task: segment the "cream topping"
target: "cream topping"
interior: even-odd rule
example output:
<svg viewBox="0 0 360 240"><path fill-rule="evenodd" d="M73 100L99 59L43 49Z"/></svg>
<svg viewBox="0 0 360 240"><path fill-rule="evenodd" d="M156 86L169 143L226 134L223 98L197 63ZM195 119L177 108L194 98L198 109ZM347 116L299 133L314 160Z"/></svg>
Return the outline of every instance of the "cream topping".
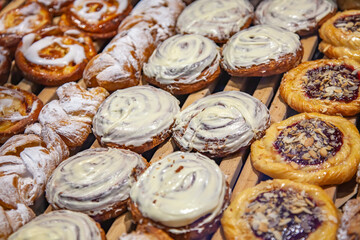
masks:
<svg viewBox="0 0 360 240"><path fill-rule="evenodd" d="M287 54L291 54L295 55L297 50L302 46L298 35L275 26L265 25L258 25L248 29L242 30L231 38L223 48L222 55L223 53L223 62L228 68L235 69L238 67L250 67L254 65L258 65L269 62L271 60L277 60Z"/></svg>
<svg viewBox="0 0 360 240"><path fill-rule="evenodd" d="M237 91L231 91L227 92L221 92L208 96L197 101L190 105L177 116L173 130L173 139L186 150L190 150L195 149L201 152L207 151L211 154L216 154L220 150L226 153L233 153L242 147L246 146L256 137L258 133L263 131L268 127L270 116L267 107L257 99L245 93Z"/></svg>
<svg viewBox="0 0 360 240"><path fill-rule="evenodd" d="M43 4L48 7L52 5L53 5L52 8L56 10L60 10L60 9L64 3L65 3L69 0L39 0L37 1Z"/></svg>
<svg viewBox="0 0 360 240"><path fill-rule="evenodd" d="M61 163L51 176L46 187L46 196L48 201L56 208L67 209L76 211L80 211L89 215L94 216L110 210L115 204L128 198L131 186L134 184L135 180L132 174L134 168L145 169L145 163L140 155L127 150L108 148L110 149L101 148L97 149L88 149L73 156Z"/></svg>
<svg viewBox="0 0 360 240"><path fill-rule="evenodd" d="M145 75L155 79L162 84L170 84L178 82L185 84L190 84L207 79L203 78L197 78L205 68L209 67L217 58L217 64L215 64L211 67L210 72L215 72L218 66L219 58L220 54L217 45L212 41L200 35L191 34L189 35L176 35L166 40L154 51L147 64L144 64L143 69Z"/></svg>
<svg viewBox="0 0 360 240"><path fill-rule="evenodd" d="M179 111L179 101L166 91L149 86L136 86L134 87L118 90L112 94L103 102L93 120L93 129L96 135L101 137L101 143L114 143L127 146L140 146L152 140L152 138L168 130L173 123L176 115Z"/></svg>
<svg viewBox="0 0 360 240"><path fill-rule="evenodd" d="M178 19L177 24L178 32L185 33L194 33L206 36L219 38L222 39L228 39L233 32L238 32L253 14L253 7L248 0L198 0L189 5L181 14Z"/></svg>
<svg viewBox="0 0 360 240"><path fill-rule="evenodd" d="M203 217L201 226L206 223L211 222L215 217L221 213L223 207L226 190L226 184L224 175L214 161L198 153L194 153L174 152L161 160L151 165L140 177L131 190L130 195L131 200L136 204L144 216L161 223L166 226L171 227L179 227L188 225ZM179 230L170 228L169 232L176 232Z"/></svg>
<svg viewBox="0 0 360 240"><path fill-rule="evenodd" d="M24 239L29 240L33 239L40 240L49 240L53 239L60 240L101 240L101 234L99 229L96 224L96 222L86 215L82 213L65 210L59 210L40 215L27 224L25 225L16 232L9 237L9 240L19 240Z"/></svg>
<svg viewBox="0 0 360 240"><path fill-rule="evenodd" d="M335 3L331 0L263 0L258 6L255 13L256 15L256 19L258 24L265 24L274 25L288 30L294 32L301 30L307 30L312 27L315 27L318 22L328 14L335 10L337 7Z"/></svg>

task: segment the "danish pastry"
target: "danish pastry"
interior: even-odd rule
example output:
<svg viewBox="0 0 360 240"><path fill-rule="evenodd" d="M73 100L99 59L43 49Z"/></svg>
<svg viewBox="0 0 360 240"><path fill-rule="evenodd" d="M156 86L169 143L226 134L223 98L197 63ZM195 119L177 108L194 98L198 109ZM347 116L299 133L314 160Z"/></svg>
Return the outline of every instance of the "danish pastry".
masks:
<svg viewBox="0 0 360 240"><path fill-rule="evenodd" d="M66 209L85 213L92 217L97 221L103 221L117 216L126 211L130 189L142 171L146 168L147 164L146 160L136 153L127 150L108 148L100 148L96 149L89 149L81 152L73 156L61 163L53 173L48 182L46 188L46 197L48 201L54 209Z"/></svg>
<svg viewBox="0 0 360 240"><path fill-rule="evenodd" d="M5 13L0 16L0 45L4 46L11 49L16 47L24 35L37 31L41 29L47 25L51 23L51 18L50 14L46 8L42 5L34 2L31 2L9 11Z"/></svg>
<svg viewBox="0 0 360 240"><path fill-rule="evenodd" d="M176 120L173 130L173 138L181 150L189 151L194 150L211 157L223 157L237 151L243 147L250 145L252 141L261 137L270 124L270 116L267 107L257 99L245 93L237 91L230 91L226 92L220 92L203 98L193 103L176 116Z"/></svg>
<svg viewBox="0 0 360 240"><path fill-rule="evenodd" d="M174 152L161 160L152 164L140 177L131 189L130 196L130 209L135 222L156 227L166 232L175 239L203 239L216 231L220 224L220 218L229 201L229 189L224 175L214 161L198 153L192 153Z"/></svg>
<svg viewBox="0 0 360 240"><path fill-rule="evenodd" d="M292 108L299 112L317 112L331 115L340 114L344 116L352 116L360 112L360 99L359 95L360 75L358 71L360 68L360 64L351 59L321 59L302 63L298 66L285 74L280 85L280 94L284 101Z"/></svg>
<svg viewBox="0 0 360 240"><path fill-rule="evenodd" d="M103 39L110 38L116 35L118 26L123 19L128 15L132 8L132 6L128 0L75 0L72 4L70 8L66 13L62 15L59 25L67 27L75 27L90 36L94 39Z"/></svg>
<svg viewBox="0 0 360 240"><path fill-rule="evenodd" d="M348 181L355 175L357 167L360 161L360 153L358 150L360 146L360 136L358 131L354 125L349 121L341 117L335 116L330 116L317 113L305 113L296 115L278 123L271 125L263 138L253 143L251 147L251 160L254 168L273 178L284 178L300 182L304 182L319 185L323 185L340 184Z"/></svg>
<svg viewBox="0 0 360 240"><path fill-rule="evenodd" d="M29 92L23 90L15 86L9 84L5 86L0 86L0 143L4 143L7 139L16 134L21 133L25 130L26 126L36 121L41 110L43 106L43 104L41 100L37 98L37 96Z"/></svg>
<svg viewBox="0 0 360 240"><path fill-rule="evenodd" d="M9 240L20 240L24 239L31 240L43 239L54 240L69 240L73 239L82 240L105 240L105 234L98 223L85 214L66 210L57 210L59 211L54 211L40 215L27 224L22 227L16 232L12 234L9 238Z"/></svg>
<svg viewBox="0 0 360 240"><path fill-rule="evenodd" d="M0 47L0 85L2 85L8 81L8 79L10 71L11 66L10 53L7 49L1 46Z"/></svg>
<svg viewBox="0 0 360 240"><path fill-rule="evenodd" d="M93 120L93 131L99 142L102 146L111 147L117 147L129 149L139 153L142 153L158 145L171 135L171 129L175 119L175 115L180 111L179 106L179 101L166 91L148 85L146 86L137 86L116 91L108 97L100 107Z"/></svg>
<svg viewBox="0 0 360 240"><path fill-rule="evenodd" d="M206 87L214 81L221 73L219 62L220 62L220 54L218 48L214 42L200 35L190 34L188 35L176 35L166 40L158 46L149 59L147 63L144 64L143 69L145 80L152 84L157 86L173 94L186 94L194 92Z"/></svg>
<svg viewBox="0 0 360 240"><path fill-rule="evenodd" d="M64 32L57 27L50 27L38 33L32 33L24 36L17 49L15 55L16 64L26 78L37 83L49 86L56 86L68 82L79 80L82 76L83 70L88 62L96 53L92 40L88 37L76 30L68 30Z"/></svg>
<svg viewBox="0 0 360 240"><path fill-rule="evenodd" d="M225 235L227 240L234 239L262 239L266 240L275 239L297 239L320 240L335 240L339 221L336 208L333 203L324 190L317 186L303 183L298 183L288 180L269 180L259 184L254 187L246 189L237 196L235 198L225 212L221 221Z"/></svg>
<svg viewBox="0 0 360 240"><path fill-rule="evenodd" d="M319 26L336 13L337 9L337 6L335 2L331 0L263 0L257 7L255 13L255 24L265 24L274 25L297 33L301 36L311 35L316 32Z"/></svg>
<svg viewBox="0 0 360 240"><path fill-rule="evenodd" d="M359 48L360 44L360 10L348 10L350 11L340 12L325 22L319 31L320 36L323 41L319 45L319 50L324 53L327 57L332 58L348 57L360 62L360 52Z"/></svg>
<svg viewBox="0 0 360 240"><path fill-rule="evenodd" d="M173 240L172 238L168 236L165 232L150 225L139 225L136 231L125 235L125 234L121 236L119 240L132 240L136 239L147 240Z"/></svg>
<svg viewBox="0 0 360 240"><path fill-rule="evenodd" d="M253 12L254 10L252 4L247 0L198 0L187 6L178 19L176 27L178 33L185 34L197 34L202 35L211 39L218 43L224 43L233 35L242 29L247 28L251 24L253 17Z"/></svg>
<svg viewBox="0 0 360 240"><path fill-rule="evenodd" d="M222 67L231 75L236 76L268 76L283 73L298 65L301 61L303 54L303 49L298 35L275 26L267 25L258 25L241 31L235 35L223 46L222 55L223 57L221 63Z"/></svg>
<svg viewBox="0 0 360 240"><path fill-rule="evenodd" d="M343 214L341 218L341 223L340 227L338 231L337 238L339 240L344 240L359 239L360 237L360 198L356 198L358 199L353 199L348 201L343 208Z"/></svg>
<svg viewBox="0 0 360 240"><path fill-rule="evenodd" d="M69 9L70 5L74 0L28 0L31 2L36 2L40 3L45 6L52 15L59 15Z"/></svg>

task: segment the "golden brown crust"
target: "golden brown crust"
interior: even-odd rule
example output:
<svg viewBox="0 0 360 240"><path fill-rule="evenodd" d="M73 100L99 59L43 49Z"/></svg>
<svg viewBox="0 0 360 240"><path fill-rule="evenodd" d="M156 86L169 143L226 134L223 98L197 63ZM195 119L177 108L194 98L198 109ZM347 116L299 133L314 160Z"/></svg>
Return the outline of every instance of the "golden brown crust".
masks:
<svg viewBox="0 0 360 240"><path fill-rule="evenodd" d="M120 236L120 240L133 239L140 238L144 240L173 240L173 238L172 238L163 231L150 225L138 225L135 231L125 235Z"/></svg>
<svg viewBox="0 0 360 240"><path fill-rule="evenodd" d="M10 54L9 50L1 46L0 47L0 85L2 85L8 81L11 65Z"/></svg>
<svg viewBox="0 0 360 240"><path fill-rule="evenodd" d="M289 106L299 112L317 112L332 115L340 114L344 116L352 116L360 112L360 97L358 93L357 98L351 101L339 101L327 99L311 98L307 95L305 86L309 81L307 76L307 72L316 69L328 66L346 66L351 68L354 70L360 68L360 64L353 60L349 59L321 59L302 63L298 66L285 74L280 85L280 95ZM359 91L358 89L354 91Z"/></svg>
<svg viewBox="0 0 360 240"><path fill-rule="evenodd" d="M339 8L339 9L343 11L344 10L356 9L360 9L360 2L357 0L337 0L337 4Z"/></svg>
<svg viewBox="0 0 360 240"><path fill-rule="evenodd" d="M360 136L358 131L354 125L349 121L341 117L335 116L330 116L317 113L304 113L296 115L278 123L274 123L266 132L265 136L261 139L253 143L251 147L251 161L254 168L263 173L273 178L289 179L294 181L322 185L340 184L348 181L355 175L357 167L360 161L360 152L356 149L360 149ZM321 163L312 165L305 165L290 161L285 161L283 157L274 146L275 142L278 138L282 130L305 119L318 119L334 126L343 134L342 144L339 150L333 155L328 156L327 160ZM300 140L299 145L303 144Z"/></svg>
<svg viewBox="0 0 360 240"><path fill-rule="evenodd" d="M26 126L36 121L43 106L43 104L39 98L35 95L10 84L5 85L7 86L0 86L0 99L4 100L11 102L11 104L7 106L1 108L0 127L0 143L4 143L7 139L16 134L22 133L25 130Z"/></svg>
<svg viewBox="0 0 360 240"><path fill-rule="evenodd" d="M60 15L68 10L71 4L74 0L50 0L52 1L46 0L28 0L28 2L36 2L45 6L51 14L56 16Z"/></svg>
<svg viewBox="0 0 360 240"><path fill-rule="evenodd" d="M335 15L337 11L336 7L333 11L328 14L318 22L317 22L316 26L312 27L311 27L307 30L302 30L295 32L302 37L304 37L316 34L317 33L319 28L329 19Z"/></svg>

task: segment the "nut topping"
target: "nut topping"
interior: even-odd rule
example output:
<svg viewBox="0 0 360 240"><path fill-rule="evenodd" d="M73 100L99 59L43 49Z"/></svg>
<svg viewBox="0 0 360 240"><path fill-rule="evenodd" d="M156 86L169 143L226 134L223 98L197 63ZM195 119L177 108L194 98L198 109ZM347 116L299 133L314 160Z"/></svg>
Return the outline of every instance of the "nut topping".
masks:
<svg viewBox="0 0 360 240"><path fill-rule="evenodd" d="M337 28L339 28L346 31L356 32L360 32L360 15L351 15L340 18L339 18L334 22L334 26Z"/></svg>

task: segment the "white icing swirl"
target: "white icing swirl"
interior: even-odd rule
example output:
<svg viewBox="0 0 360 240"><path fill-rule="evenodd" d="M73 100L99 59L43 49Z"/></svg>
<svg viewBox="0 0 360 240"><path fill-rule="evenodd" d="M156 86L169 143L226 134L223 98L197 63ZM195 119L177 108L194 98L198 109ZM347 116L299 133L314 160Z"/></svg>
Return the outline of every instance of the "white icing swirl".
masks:
<svg viewBox="0 0 360 240"><path fill-rule="evenodd" d="M45 6L53 8L53 9L58 11L59 10L60 10L63 5L68 2L70 1L68 0L36 0L39 2L45 5Z"/></svg>
<svg viewBox="0 0 360 240"><path fill-rule="evenodd" d="M190 84L204 80L206 80L205 77L201 78L197 78L205 68L210 67L216 58L218 63L211 67L210 74L215 72L218 66L220 54L217 45L211 40L199 35L189 34L191 35L176 35L164 41L154 52L147 63L143 67L144 74L149 77L154 78L161 84L170 84L178 82L184 84Z"/></svg>
<svg viewBox="0 0 360 240"><path fill-rule="evenodd" d="M241 148L248 145L258 133L263 131L268 127L270 116L267 107L257 99L245 93L237 91L230 91L228 92L221 92L208 96L197 101L190 105L177 116L173 130L173 138L183 149L190 150L194 149L200 152L205 152L216 156L219 151L228 154L235 152Z"/></svg>
<svg viewBox="0 0 360 240"><path fill-rule="evenodd" d="M101 137L101 143L114 143L127 146L140 146L148 142L152 141L152 138L159 135L170 128L174 121L176 114L180 111L179 106L179 101L166 91L149 86L136 86L116 91L112 94L103 102L93 120L93 129L95 134Z"/></svg>
<svg viewBox="0 0 360 240"><path fill-rule="evenodd" d="M336 9L336 4L331 0L263 0L259 5L256 10L256 19L258 24L265 24L274 25L286 29L290 31L295 32L302 30L307 30L311 28L311 27L315 27L318 22L328 14Z"/></svg>
<svg viewBox="0 0 360 240"><path fill-rule="evenodd" d="M224 199L226 192L226 184L224 175L214 161L198 153L194 153L174 152L163 159L151 165L140 177L131 190L130 195L131 200L137 205L142 215L169 227L180 227L188 225L203 217L199 226L211 222L214 218L220 214L224 206ZM169 231L176 233L180 230L170 228Z"/></svg>
<svg viewBox="0 0 360 240"><path fill-rule="evenodd" d="M297 50L301 47L301 43L297 34L288 31L275 26L265 25L259 25L243 30L236 34L224 45L222 53L223 57L223 64L228 68L235 69L238 67L250 67L254 65L258 65L269 62L271 60L277 60L287 54L291 54L295 55Z"/></svg>
<svg viewBox="0 0 360 240"><path fill-rule="evenodd" d="M146 167L142 157L138 154L127 150L108 148L110 149L101 148L96 149L88 149L73 156L61 163L55 170L50 178L46 187L46 197L50 204L56 209L60 208L83 212L91 216L95 216L111 210L114 205L128 198L130 190L135 181L132 175L134 168L144 169Z"/></svg>
<svg viewBox="0 0 360 240"><path fill-rule="evenodd" d="M72 61L76 64L82 63L84 59L86 59L85 51L84 47L79 44L65 44L63 41L64 37L47 36L37 41L35 41L36 34L32 33L23 37L22 41L22 45L20 49L26 59L31 62L38 65L47 66L52 66L63 67L68 66ZM67 53L63 57L57 58L52 58L48 59L40 56L39 53L42 49L49 47L55 43L61 47L67 49Z"/></svg>
<svg viewBox="0 0 360 240"><path fill-rule="evenodd" d="M197 0L187 7L181 14L178 19L177 24L178 32L183 33L192 33L199 34L204 36L213 37L223 40L230 38L232 33L238 32L253 14L253 7L248 0Z"/></svg>
<svg viewBox="0 0 360 240"><path fill-rule="evenodd" d="M82 213L65 210L59 210L40 215L22 227L17 231L9 237L9 240L101 240L101 233L94 220Z"/></svg>

